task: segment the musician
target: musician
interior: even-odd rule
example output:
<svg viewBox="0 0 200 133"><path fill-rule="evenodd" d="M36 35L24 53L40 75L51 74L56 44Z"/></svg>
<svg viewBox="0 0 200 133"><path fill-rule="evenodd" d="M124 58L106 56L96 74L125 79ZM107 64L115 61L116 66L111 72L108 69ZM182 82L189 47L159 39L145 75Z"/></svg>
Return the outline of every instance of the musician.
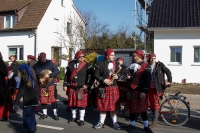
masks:
<svg viewBox="0 0 200 133"><path fill-rule="evenodd" d="M87 93L90 86L92 86L94 80L93 75L94 71L91 65L85 61L84 60L84 52L82 51L78 51L75 55L75 60L72 61L68 63L67 71L65 77L63 85L63 89L68 95L68 105L71 109L72 115L72 119L68 121L70 122L68 123L72 123L76 122L77 118L76 114L77 110L78 109L79 109L79 113L80 119L79 126L83 126L84 124L85 109L88 103L88 93ZM90 79L89 77L90 75Z"/></svg>
<svg viewBox="0 0 200 133"><path fill-rule="evenodd" d="M36 57L32 55L27 55L27 65L31 67L32 69L33 67L37 62Z"/></svg>
<svg viewBox="0 0 200 133"><path fill-rule="evenodd" d="M110 111L113 122L114 129L120 130L120 126L117 122L117 114L116 110L120 109L119 88L118 90L117 84L117 80L119 76L120 75L116 74L122 68L120 68L118 63L114 61L115 55L113 49L108 48L105 52L105 59L95 65L95 71L94 75L96 80L99 81L100 84L98 89L96 99L97 109L100 110L100 119L98 123L93 127L97 129L98 129L103 127L106 116L106 112L109 111Z"/></svg>
<svg viewBox="0 0 200 133"><path fill-rule="evenodd" d="M130 74L131 75L127 75L127 77L130 83L130 89L127 95L127 100L125 105L125 109L130 111L130 124L129 124L127 129L129 132L135 129L135 122L138 115L141 114L142 120L143 120L144 130L145 131L148 133L152 133L152 131L148 126L147 106L147 96L149 89L151 78L151 69L148 63L144 62L143 60L145 56L143 52L141 50L137 50L133 52L133 63L129 66Z"/></svg>
<svg viewBox="0 0 200 133"><path fill-rule="evenodd" d="M152 122L150 126L152 128L156 127L156 125L160 108L159 99L160 96L162 96L164 91L165 91L166 87L170 85L172 81L171 71L161 62L159 61L156 62L156 55L154 53L150 53L148 57L148 61L151 67L151 74L152 72L150 88L148 95L148 105L152 111L153 113L153 117ZM165 82L165 77L164 79L165 73L167 76L167 82Z"/></svg>
<svg viewBox="0 0 200 133"><path fill-rule="evenodd" d="M37 78L40 84L40 91L38 92L42 93L40 95L40 102L42 105L43 115L41 115L39 119L41 120L47 118L47 104L50 103L52 104L52 106L54 114L54 118L55 120L59 120L57 112L57 105L56 101L57 95L54 83L54 77L57 77L59 73L58 67L53 63L49 60L46 59L46 53L42 52L43 53L38 54L38 61L33 67L34 71L35 71ZM48 79L52 78L52 80L44 87L42 87L43 79ZM50 71L50 74L46 73L45 75L44 73L44 77L41 78L39 77L40 73L44 70L46 70ZM44 92L47 92L47 95L44 95Z"/></svg>

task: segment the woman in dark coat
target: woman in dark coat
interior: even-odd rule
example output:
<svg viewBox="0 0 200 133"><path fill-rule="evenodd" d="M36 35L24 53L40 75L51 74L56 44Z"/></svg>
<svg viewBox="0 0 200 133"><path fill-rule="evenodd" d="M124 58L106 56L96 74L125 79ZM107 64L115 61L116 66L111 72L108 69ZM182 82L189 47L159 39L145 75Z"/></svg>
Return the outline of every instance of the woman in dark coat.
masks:
<svg viewBox="0 0 200 133"><path fill-rule="evenodd" d="M2 58L1 51L0 53L0 117L1 121L8 121L10 116L10 109L11 97L7 87L6 80L7 74L8 76L7 67Z"/></svg>
<svg viewBox="0 0 200 133"><path fill-rule="evenodd" d="M37 123L35 117L35 107L38 106L38 102L36 92L37 81L36 78L34 71L26 64L21 64L19 67L19 72L21 73L21 77L20 88L15 101L14 102L15 110L18 111L18 108L20 104L20 100L22 96L23 98L23 126L29 130L29 133L36 133L36 127Z"/></svg>

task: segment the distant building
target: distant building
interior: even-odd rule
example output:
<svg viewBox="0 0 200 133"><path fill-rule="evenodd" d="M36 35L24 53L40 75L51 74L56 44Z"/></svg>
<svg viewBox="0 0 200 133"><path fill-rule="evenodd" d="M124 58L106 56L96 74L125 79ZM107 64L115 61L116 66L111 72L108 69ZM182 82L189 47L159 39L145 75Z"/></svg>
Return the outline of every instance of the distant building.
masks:
<svg viewBox="0 0 200 133"><path fill-rule="evenodd" d="M154 52L157 56L157 60L159 60L165 64L172 72L173 82L181 83L185 78L187 83L200 83L199 74L200 76L200 7L200 0L153 0L151 7L149 19L148 24L148 31L154 31Z"/></svg>
<svg viewBox="0 0 200 133"><path fill-rule="evenodd" d="M74 5L72 0L0 0L0 37L1 51L5 60L8 60L9 55L15 55L18 60L27 60L27 55L31 54L37 57L37 53L44 52L47 54L47 59L55 59L57 64L61 64L61 66L67 66L67 60L61 60L60 57L62 54L73 56L76 51L84 47L84 43L83 39L81 35L85 28L86 23ZM77 29L77 22L79 26ZM69 46L73 44L77 44L72 46Z"/></svg>

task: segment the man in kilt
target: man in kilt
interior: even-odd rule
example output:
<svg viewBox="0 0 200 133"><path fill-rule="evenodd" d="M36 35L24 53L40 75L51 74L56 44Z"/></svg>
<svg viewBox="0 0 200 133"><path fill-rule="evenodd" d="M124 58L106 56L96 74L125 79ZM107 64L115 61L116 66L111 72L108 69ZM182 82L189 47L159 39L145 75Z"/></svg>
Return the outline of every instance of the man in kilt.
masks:
<svg viewBox="0 0 200 133"><path fill-rule="evenodd" d="M133 63L129 66L130 74L131 75L127 75L128 80L129 78L130 87L127 96L127 100L125 106L125 110L129 110L130 112L130 124L128 125L128 129L127 129L129 132L135 129L135 122L137 118L137 117L140 113L143 121L144 129L147 133L152 133L152 131L149 127L148 124L147 107L148 105L147 100L147 96L149 89L151 78L151 69L147 62L144 62L143 60L145 56L143 52L141 50L137 50L133 52Z"/></svg>
<svg viewBox="0 0 200 133"><path fill-rule="evenodd" d="M156 56L153 52L152 54L149 54L148 58L147 62L148 61L151 67L151 71L152 75L151 78L150 89L148 95L148 105L150 109L151 109L153 113L153 117L152 122L150 126L152 128L154 128L156 125L160 108L159 99L159 97L163 96L163 92L165 91L166 87L171 85L172 80L171 71L161 62L160 61L156 62ZM166 73L168 82L165 82L165 78L164 77Z"/></svg>
<svg viewBox="0 0 200 133"><path fill-rule="evenodd" d="M84 124L85 109L88 103L88 90L92 85L94 80L93 76L94 70L90 64L85 61L84 60L84 52L82 51L78 51L75 55L75 59L77 60L74 60L68 63L67 71L65 77L63 85L63 89L66 93L67 91L68 99L68 105L71 109L72 115L72 119L68 121L71 123L77 122L77 118L76 113L78 108L79 110L79 118L80 116L79 126L83 126Z"/></svg>
<svg viewBox="0 0 200 133"><path fill-rule="evenodd" d="M93 127L97 129L98 129L103 127L106 116L106 112L109 111L110 111L113 122L114 129L120 130L120 126L117 122L117 110L120 109L120 99L119 90L117 86L117 80L119 76L116 74L121 68L118 63L114 61L115 54L113 50L109 48L105 52L105 59L95 65L95 72L94 76L96 80L100 83L98 89L97 87L96 105L98 110L100 110L100 119L98 123Z"/></svg>
<svg viewBox="0 0 200 133"><path fill-rule="evenodd" d="M59 120L57 112L57 105L56 101L57 95L57 91L54 84L54 78L56 78L58 76L59 72L59 70L57 66L49 60L46 59L46 53L43 52L38 55L38 61L33 67L34 70L36 74L38 80L40 84L39 89L40 100L39 100L42 105L43 115L41 115L39 119L41 120L47 118L47 104L50 103L52 104L52 106L54 114L54 118L55 120ZM41 85L43 81L39 77L40 73L44 70L48 70L52 73L48 74L46 73L43 78L48 79L48 78L52 78L51 82L50 82L44 87L41 86ZM44 95L44 92L48 92L48 95Z"/></svg>

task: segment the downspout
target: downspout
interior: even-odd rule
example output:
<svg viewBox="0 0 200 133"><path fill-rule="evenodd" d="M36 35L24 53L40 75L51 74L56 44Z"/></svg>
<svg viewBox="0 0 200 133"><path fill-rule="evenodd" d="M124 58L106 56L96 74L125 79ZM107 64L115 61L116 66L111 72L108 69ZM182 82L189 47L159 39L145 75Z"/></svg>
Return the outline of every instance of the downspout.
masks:
<svg viewBox="0 0 200 133"><path fill-rule="evenodd" d="M37 57L36 52L37 54L37 29L33 29L34 39L34 56Z"/></svg>

